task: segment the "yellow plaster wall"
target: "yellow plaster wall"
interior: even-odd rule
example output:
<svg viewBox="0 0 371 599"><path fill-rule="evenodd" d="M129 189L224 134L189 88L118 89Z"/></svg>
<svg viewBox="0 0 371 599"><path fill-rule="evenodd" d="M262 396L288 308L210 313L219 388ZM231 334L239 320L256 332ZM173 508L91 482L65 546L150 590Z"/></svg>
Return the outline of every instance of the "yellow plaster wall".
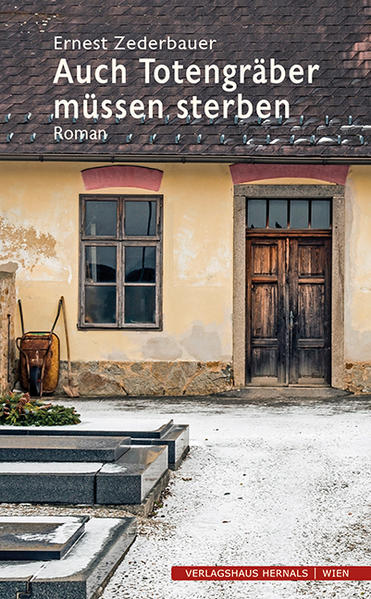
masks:
<svg viewBox="0 0 371 599"><path fill-rule="evenodd" d="M345 231L346 235L345 292L345 359L349 361L371 361L371 355L371 166L352 166L347 179L346 190L346 222Z"/></svg>
<svg viewBox="0 0 371 599"><path fill-rule="evenodd" d="M64 295L66 299L73 360L231 360L232 326L232 185L228 165L157 164L153 167L165 171L160 191L164 196L164 241L163 302L164 324L163 331L78 331L76 326L78 315L78 276L79 236L78 225L79 193L86 193L80 173L85 168L102 165L90 163L73 163L1 162L0 167L1 186L0 193L0 235L1 263L12 261L18 263L17 280L18 297L22 298L27 330L45 330L51 325L60 295ZM93 193L147 193L139 189L120 188L99 190ZM66 357L61 322L57 331L62 339L62 357Z"/></svg>
<svg viewBox="0 0 371 599"><path fill-rule="evenodd" d="M227 165L199 164L157 164L152 166L165 171L160 191L164 196L164 250L163 299L164 331L78 331L76 326L78 305L78 195L85 192L80 172L86 168L100 165L91 163L41 163L1 162L0 167L0 239L1 263L12 261L18 263L17 280L18 295L23 301L27 330L47 329L53 319L58 299L62 294L66 297L73 360L230 360L232 352L232 222L233 188ZM345 335L345 359L351 361L371 361L371 166L353 166L350 170L346 186ZM255 184L276 184L320 183L310 179L270 179ZM147 193L139 189L99 189L93 193ZM62 357L66 357L61 325L57 329L62 339Z"/></svg>

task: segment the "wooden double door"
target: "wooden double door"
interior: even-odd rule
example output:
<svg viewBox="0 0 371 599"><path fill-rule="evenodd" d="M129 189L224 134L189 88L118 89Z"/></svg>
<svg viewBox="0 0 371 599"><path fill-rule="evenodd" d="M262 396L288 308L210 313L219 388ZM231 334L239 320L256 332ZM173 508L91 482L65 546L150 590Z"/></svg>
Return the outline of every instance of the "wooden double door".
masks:
<svg viewBox="0 0 371 599"><path fill-rule="evenodd" d="M286 233L262 236L248 233L247 243L247 383L275 385L287 385L292 384L303 385L330 384L331 346L331 233L318 235L308 234L299 235Z"/></svg>

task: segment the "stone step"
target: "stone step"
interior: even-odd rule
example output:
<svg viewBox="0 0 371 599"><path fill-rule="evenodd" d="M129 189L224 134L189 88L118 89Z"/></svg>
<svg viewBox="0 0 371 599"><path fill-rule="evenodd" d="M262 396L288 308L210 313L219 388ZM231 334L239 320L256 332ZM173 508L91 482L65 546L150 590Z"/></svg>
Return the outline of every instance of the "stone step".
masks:
<svg viewBox="0 0 371 599"><path fill-rule="evenodd" d="M97 596L107 583L135 539L136 533L136 524L134 518L92 518L85 524L85 532L61 559L49 561L0 561L0 598L5 599L12 599L23 593L33 599L91 599Z"/></svg>
<svg viewBox="0 0 371 599"><path fill-rule="evenodd" d="M131 451L120 458L113 464L106 464L98 471L96 479L96 502L99 504L140 504L168 469L168 449L166 445L152 446L144 445L146 446L132 446Z"/></svg>
<svg viewBox="0 0 371 599"><path fill-rule="evenodd" d="M36 434L38 435L23 435L15 437L11 435L0 435L0 462L67 462L114 462L128 450L131 441L130 437L120 436L106 436L102 437L92 436L49 436Z"/></svg>
<svg viewBox="0 0 371 599"><path fill-rule="evenodd" d="M189 450L189 425L176 425L172 420L161 426L152 429L144 430L145 423L141 428L138 423L132 422L132 428L137 430L101 430L97 428L90 430L78 428L63 430L65 429L49 427L21 429L21 431L14 427L0 427L0 437L6 433L10 435L20 435L21 432L31 436L39 435L62 436L84 436L88 435L101 437L108 436L121 435L130 437L133 445L168 445L168 467L172 469L177 469L180 465L183 459Z"/></svg>
<svg viewBox="0 0 371 599"><path fill-rule="evenodd" d="M105 504L140 504L166 471L168 467L168 453L167 446L129 446L128 451L115 462L108 463L96 462L87 463L77 462L0 462L0 502L15 503L85 504L90 506L96 503Z"/></svg>

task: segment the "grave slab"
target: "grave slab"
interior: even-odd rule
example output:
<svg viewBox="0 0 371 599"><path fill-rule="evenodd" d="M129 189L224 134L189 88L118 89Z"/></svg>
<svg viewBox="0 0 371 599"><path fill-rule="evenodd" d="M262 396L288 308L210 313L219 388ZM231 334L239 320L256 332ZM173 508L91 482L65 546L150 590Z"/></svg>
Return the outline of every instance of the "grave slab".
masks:
<svg viewBox="0 0 371 599"><path fill-rule="evenodd" d="M0 462L71 462L114 462L128 450L131 442L129 437L121 436L50 436L36 434L38 435L24 435L15 437L11 435L0 435Z"/></svg>
<svg viewBox="0 0 371 599"><path fill-rule="evenodd" d="M143 445L145 446L132 446L130 451L113 464L105 464L97 474L96 481L96 503L101 504L140 504L148 494L168 468L168 449L166 445L154 446Z"/></svg>
<svg viewBox="0 0 371 599"><path fill-rule="evenodd" d="M20 561L61 559L85 531L85 524L89 517L35 517L31 518L22 517L0 517L0 561L14 560Z"/></svg>
<svg viewBox="0 0 371 599"><path fill-rule="evenodd" d="M83 422L73 425L45 426L41 427L19 426L16 427L5 425L0 426L0 435L53 435L76 436L94 435L105 436L120 435L141 438L161 438L171 429L174 424L173 420L164 421L163 419L157 419L129 418L120 416L113 417L108 414L103 419L99 413L99 417L90 417L84 418Z"/></svg>
<svg viewBox="0 0 371 599"><path fill-rule="evenodd" d="M140 504L166 471L168 467L168 449L166 445L151 445L133 446L115 462L107 463L54 462L12 462L0 463L0 502L15 503L26 503L79 504L92 505L96 503L103 504Z"/></svg>
<svg viewBox="0 0 371 599"><path fill-rule="evenodd" d="M141 423L135 420L131 421L131 430L109 430L106 428L108 424L112 424L111 420L104 422L105 430L96 428L93 430L87 430L84 428L63 430L56 427L34 428L22 429L23 433L31 436L36 435L54 435L58 436L62 435L69 436L69 435L82 436L88 435L93 436L112 436L116 434L120 434L124 436L130 436L132 445L164 445L168 445L168 467L174 470L178 468L189 450L189 425L180 425L174 424L172 420L163 425L156 428L151 426L147 423ZM16 428L7 427L6 432L10 435L19 435L21 431ZM4 431L0 426L0 439ZM149 430L143 430L146 426ZM85 422L83 426L88 426Z"/></svg>
<svg viewBox="0 0 371 599"><path fill-rule="evenodd" d="M45 561L0 561L0 598L5 599L15 599L17 592L28 593L32 599L94 599L108 581L135 539L136 533L136 524L134 518L109 519L105 518L92 518L85 524L85 533L77 540L68 553L59 560Z"/></svg>
<svg viewBox="0 0 371 599"><path fill-rule="evenodd" d="M68 463L54 462L43 463L37 462L0 463L0 502L15 503L40 503L73 504L84 504L91 505L95 503L95 480L96 474L102 467L103 463L86 463L72 462Z"/></svg>

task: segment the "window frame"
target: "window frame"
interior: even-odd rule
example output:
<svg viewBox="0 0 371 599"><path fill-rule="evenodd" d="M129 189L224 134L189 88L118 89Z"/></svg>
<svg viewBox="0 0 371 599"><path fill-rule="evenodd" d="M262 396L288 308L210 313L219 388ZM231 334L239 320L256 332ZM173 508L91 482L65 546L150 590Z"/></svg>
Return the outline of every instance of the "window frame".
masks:
<svg viewBox="0 0 371 599"><path fill-rule="evenodd" d="M162 330L163 324L162 301L162 290L163 268L162 255L163 247L163 194L79 194L79 295L78 330ZM86 282L85 250L86 246L116 246L116 283L107 283L107 285L116 286L116 323L85 323L85 286L105 286L104 282L91 284ZM156 247L156 272L155 283L125 283L125 266L124 257L125 247L140 247L147 246ZM124 323L124 316L125 290L127 286L136 286L155 287L155 323ZM125 235L124 212L124 201L156 201L157 208L156 213L156 234L149 236L131 236ZM117 217L116 236L90 236L85 234L85 210L87 201L113 201L117 200Z"/></svg>
<svg viewBox="0 0 371 599"><path fill-rule="evenodd" d="M316 233L332 231L333 225L333 203L331 197L303 197L294 195L292 196L266 196L256 196L246 197L246 229L249 233L254 232L274 233L285 232L294 232L306 234L310 232ZM270 200L283 200L287 201L287 227L269 227L270 213ZM329 202L329 212L330 222L328 228L312 228L312 201ZM303 228L291 228L291 207L290 205L292 201L308 201L308 226ZM266 223L264 227L249 227L248 221L249 215L249 200L263 200L266 204L265 210L266 216Z"/></svg>

